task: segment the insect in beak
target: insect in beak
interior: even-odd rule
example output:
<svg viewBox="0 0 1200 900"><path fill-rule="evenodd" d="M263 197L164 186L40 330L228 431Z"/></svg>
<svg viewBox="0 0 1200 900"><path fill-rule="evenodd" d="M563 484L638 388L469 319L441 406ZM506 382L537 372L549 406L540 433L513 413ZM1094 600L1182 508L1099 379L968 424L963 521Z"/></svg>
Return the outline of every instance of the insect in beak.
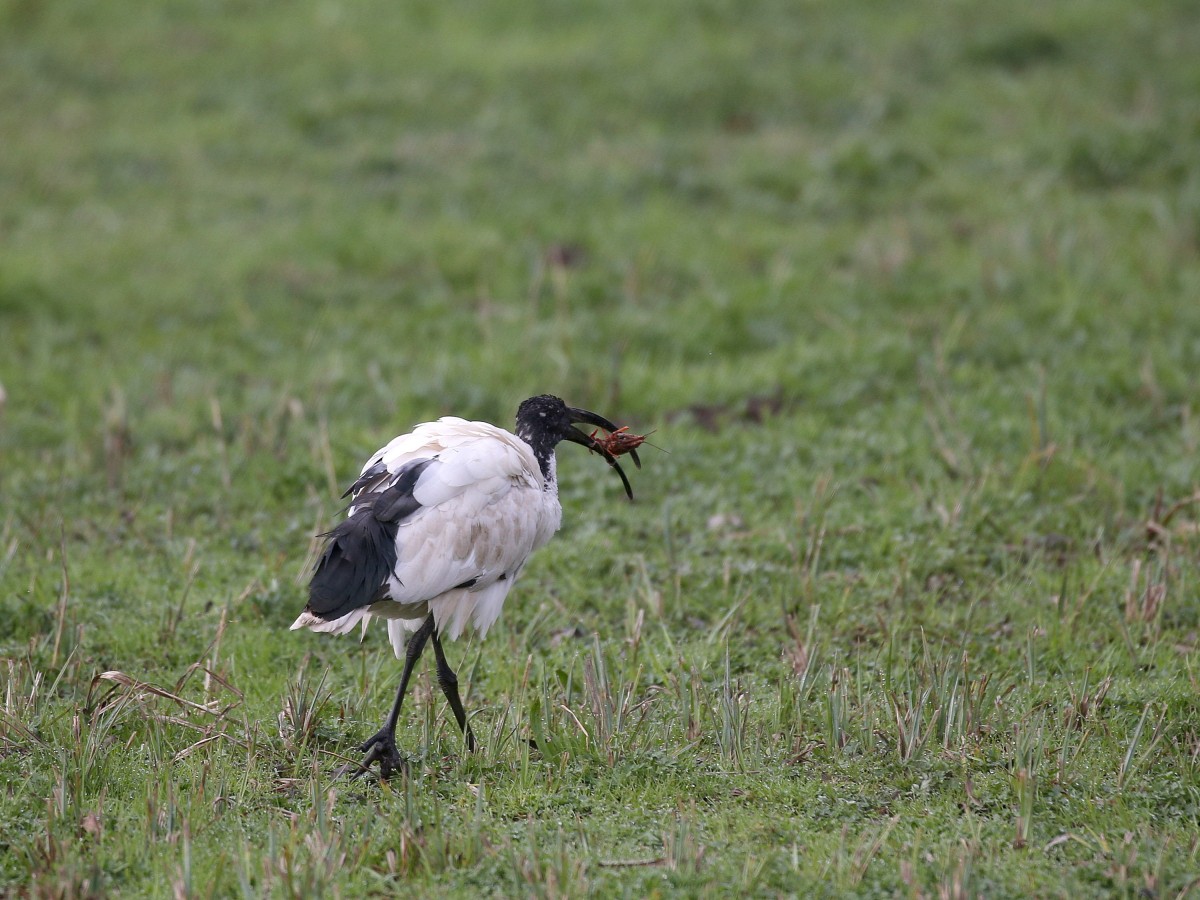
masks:
<svg viewBox="0 0 1200 900"><path fill-rule="evenodd" d="M616 470L622 480L627 495L632 501L633 493L627 477L615 457L623 453L629 453L633 459L636 466L640 468L640 462L635 449L641 442L641 436L626 435L618 440L616 452L608 446L617 434L622 434L627 428L620 429L613 423L600 415L586 410L571 408L569 411L572 422L582 422L596 426L610 432L608 438L598 439L573 427L568 428L564 439L580 444L601 455L610 466ZM633 437L639 438L636 443L629 443Z"/></svg>

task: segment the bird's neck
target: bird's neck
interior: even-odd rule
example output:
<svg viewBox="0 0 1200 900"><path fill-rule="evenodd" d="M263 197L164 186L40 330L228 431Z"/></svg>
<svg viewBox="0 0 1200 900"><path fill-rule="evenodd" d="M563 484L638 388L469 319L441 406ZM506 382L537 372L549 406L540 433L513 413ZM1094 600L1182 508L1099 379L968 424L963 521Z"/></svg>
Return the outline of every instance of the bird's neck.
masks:
<svg viewBox="0 0 1200 900"><path fill-rule="evenodd" d="M556 469L555 448L559 440L552 437L542 430L518 427L517 435L530 446L539 465L547 491L555 488L556 482Z"/></svg>

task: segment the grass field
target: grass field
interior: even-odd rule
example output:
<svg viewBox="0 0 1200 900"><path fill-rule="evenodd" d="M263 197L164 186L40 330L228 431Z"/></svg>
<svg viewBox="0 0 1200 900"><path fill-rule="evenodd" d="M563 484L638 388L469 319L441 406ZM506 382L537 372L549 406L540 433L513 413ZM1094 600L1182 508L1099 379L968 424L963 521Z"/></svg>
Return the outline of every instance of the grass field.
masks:
<svg viewBox="0 0 1200 900"><path fill-rule="evenodd" d="M907 896L1184 896L1200 893L1200 401L1200 20L1188 2L636 3L160 2L0 0L0 892L18 896ZM614 474L574 446L559 452L565 527L533 561L488 640L449 644L483 748L469 757L426 666L399 726L411 778L334 780L333 773L381 722L401 671L380 628L365 641L291 632L316 544L366 455L415 423L449 412L508 425L520 399L545 390L653 434L629 505Z"/></svg>

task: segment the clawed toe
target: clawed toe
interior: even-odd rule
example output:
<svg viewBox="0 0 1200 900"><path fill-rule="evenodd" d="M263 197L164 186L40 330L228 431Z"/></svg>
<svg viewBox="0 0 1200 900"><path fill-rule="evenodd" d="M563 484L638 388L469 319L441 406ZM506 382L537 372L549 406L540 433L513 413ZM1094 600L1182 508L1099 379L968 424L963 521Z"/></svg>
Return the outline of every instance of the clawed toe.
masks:
<svg viewBox="0 0 1200 900"><path fill-rule="evenodd" d="M407 770L408 764L398 751L394 738L390 733L380 732L365 741L358 749L366 755L357 767L350 765L344 767L337 773L340 775L352 772L352 778L357 778L368 772L374 763L379 762L380 777L386 780L396 771Z"/></svg>

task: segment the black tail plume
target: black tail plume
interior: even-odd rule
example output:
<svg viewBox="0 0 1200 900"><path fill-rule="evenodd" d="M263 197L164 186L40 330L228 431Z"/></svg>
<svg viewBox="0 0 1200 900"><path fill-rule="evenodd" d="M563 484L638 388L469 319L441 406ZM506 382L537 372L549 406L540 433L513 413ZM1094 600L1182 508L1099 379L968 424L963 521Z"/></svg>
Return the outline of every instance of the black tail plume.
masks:
<svg viewBox="0 0 1200 900"><path fill-rule="evenodd" d="M337 525L328 535L329 541L314 571L309 587L307 611L327 621L339 618L360 607L368 605L380 598L381 590L397 564L396 536L398 524L381 522L370 505L358 507L353 515Z"/></svg>

